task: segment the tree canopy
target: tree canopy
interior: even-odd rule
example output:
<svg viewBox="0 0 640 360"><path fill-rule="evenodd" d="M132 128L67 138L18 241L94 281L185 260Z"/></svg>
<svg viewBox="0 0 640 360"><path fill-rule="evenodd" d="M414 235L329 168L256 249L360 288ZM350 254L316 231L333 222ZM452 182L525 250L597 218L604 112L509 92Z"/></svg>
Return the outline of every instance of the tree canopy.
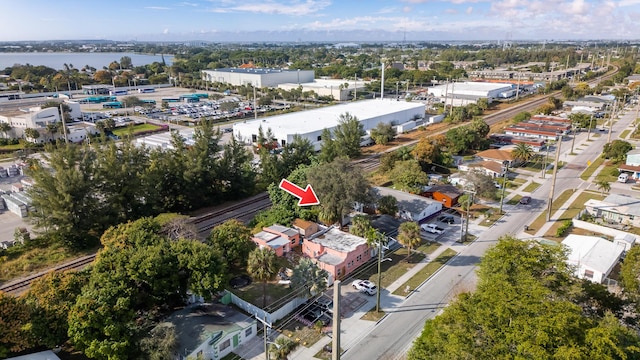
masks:
<svg viewBox="0 0 640 360"><path fill-rule="evenodd" d="M635 332L620 323L609 310L602 315L584 313L589 296L581 286L581 281L573 278L571 269L566 262L566 253L563 247L504 237L486 253L479 266L478 275L478 286L475 292L462 294L446 308L442 314L427 322L421 335L415 342L409 354L408 359L450 359L471 358L492 359L517 358L550 359L554 358L573 359L606 358L622 359L635 358L640 355L640 340Z"/></svg>

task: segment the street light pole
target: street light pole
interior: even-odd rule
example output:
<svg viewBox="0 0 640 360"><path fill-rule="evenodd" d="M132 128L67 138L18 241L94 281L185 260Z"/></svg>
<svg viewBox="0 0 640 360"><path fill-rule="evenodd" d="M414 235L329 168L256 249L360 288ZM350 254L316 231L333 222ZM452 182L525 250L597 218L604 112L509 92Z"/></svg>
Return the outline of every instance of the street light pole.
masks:
<svg viewBox="0 0 640 360"><path fill-rule="evenodd" d="M593 115L592 113L590 119L589 124L587 137L587 141L589 141L590 137L590 130L592 125Z"/></svg>
<svg viewBox="0 0 640 360"><path fill-rule="evenodd" d="M504 163L506 168L503 178L501 193L500 207L499 212L502 216L503 210L503 205L505 194L506 182L507 176L509 169L509 162L507 159Z"/></svg>
<svg viewBox="0 0 640 360"><path fill-rule="evenodd" d="M381 278L381 273L382 253L382 243L380 239L378 241L379 246L378 247L378 290L376 293L377 298L376 301L376 312L378 313L380 310L380 296L381 284L380 286Z"/></svg>

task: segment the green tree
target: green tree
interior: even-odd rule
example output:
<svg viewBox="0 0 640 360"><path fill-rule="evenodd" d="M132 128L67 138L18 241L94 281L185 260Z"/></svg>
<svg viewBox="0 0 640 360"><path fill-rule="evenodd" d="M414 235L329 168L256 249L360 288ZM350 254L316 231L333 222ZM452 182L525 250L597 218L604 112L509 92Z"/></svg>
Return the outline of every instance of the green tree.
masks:
<svg viewBox="0 0 640 360"><path fill-rule="evenodd" d="M281 336L274 340L274 344L271 344L269 348L269 353L274 356L276 360L288 360L288 354L298 345L294 341L284 336Z"/></svg>
<svg viewBox="0 0 640 360"><path fill-rule="evenodd" d="M519 162L525 163L529 161L533 158L535 154L534 151L530 145L523 143L518 143L512 152L513 159Z"/></svg>
<svg viewBox="0 0 640 360"><path fill-rule="evenodd" d="M371 221L369 217L365 215L355 215L351 220L351 224L350 231L353 235L361 237L365 236L368 230L372 225Z"/></svg>
<svg viewBox="0 0 640 360"><path fill-rule="evenodd" d="M28 139L30 139L34 141L38 139L40 137L40 133L36 129L32 128L26 128L24 131L24 136Z"/></svg>
<svg viewBox="0 0 640 360"><path fill-rule="evenodd" d="M423 187L427 185L429 181L427 174L422 169L417 160L409 160L398 162L388 177L393 181L395 188L417 194L421 192Z"/></svg>
<svg viewBox="0 0 640 360"><path fill-rule="evenodd" d="M11 295L0 292L0 357L6 357L11 353L19 352L27 349L33 346L29 332L30 324L30 315L29 308L25 302Z"/></svg>
<svg viewBox="0 0 640 360"><path fill-rule="evenodd" d="M131 69L132 67L133 66L131 57L127 56L123 56L120 60L120 67L123 69Z"/></svg>
<svg viewBox="0 0 640 360"><path fill-rule="evenodd" d="M611 187L610 183L607 181L603 179L602 180L598 180L596 183L597 189L601 191L601 195L604 195L605 191L607 193L610 191Z"/></svg>
<svg viewBox="0 0 640 360"><path fill-rule="evenodd" d="M358 118L348 113L344 113L339 116L338 125L334 128L333 135L338 154L350 158L358 157L361 153L361 149L360 145L362 136L366 134Z"/></svg>
<svg viewBox="0 0 640 360"><path fill-rule="evenodd" d="M609 143L606 143L603 148L602 155L605 159L610 159L612 162L617 163L624 161L628 152L634 148L629 142L622 140L616 139Z"/></svg>
<svg viewBox="0 0 640 360"><path fill-rule="evenodd" d="M248 261L248 265L247 270L248 272L254 280L262 282L262 288L263 296L262 307L265 308L267 299L266 292L266 285L269 280L273 279L277 273L276 256L274 252L267 248L256 248L249 254Z"/></svg>
<svg viewBox="0 0 640 360"><path fill-rule="evenodd" d="M249 254L255 248L255 244L251 239L251 230L242 223L235 219L231 219L213 228L210 234L207 238L207 243L215 250L219 252L228 264L237 268L246 266L246 262Z"/></svg>
<svg viewBox="0 0 640 360"><path fill-rule="evenodd" d="M28 193L32 200L32 204L37 211L31 213L30 219L38 231L44 232L68 246L76 248L85 248L93 245L98 236L108 224L102 222L101 208L98 193L95 188L94 178L95 168L95 152L86 146L80 147L73 145L61 145L56 148L50 147L47 152L42 154L43 162L48 163L48 168L39 160L31 158L28 173L34 180L34 186L29 189Z"/></svg>
<svg viewBox="0 0 640 360"><path fill-rule="evenodd" d="M207 301L211 301L217 292L223 289L227 281L227 264L220 252L207 245L197 241L183 239L171 243L172 252L176 256L178 264L179 280L179 293L184 296L188 290L197 295L201 296Z"/></svg>
<svg viewBox="0 0 640 360"><path fill-rule="evenodd" d="M68 271L66 272L52 272L32 282L27 293L24 297L25 302L30 308L32 321L30 331L38 344L51 348L58 346L66 342L68 338L68 315L77 298L80 294L83 286L88 283L88 271L79 272Z"/></svg>
<svg viewBox="0 0 640 360"><path fill-rule="evenodd" d="M640 298L640 247L634 246L627 252L623 263L622 264L620 272L620 283L626 296L636 303L636 307L638 307L638 301Z"/></svg>
<svg viewBox="0 0 640 360"><path fill-rule="evenodd" d="M513 123L517 124L518 123L529 120L531 117L532 116L531 113L525 111L517 114L513 117Z"/></svg>
<svg viewBox="0 0 640 360"><path fill-rule="evenodd" d="M308 138L304 138L297 134L295 134L291 143L284 146L281 156L282 162L282 170L284 174L289 174L300 165L310 165L314 159L315 153L313 145Z"/></svg>
<svg viewBox="0 0 640 360"><path fill-rule="evenodd" d="M382 214L390 215L395 217L398 211L398 201L394 196L390 195L386 195L380 197L377 202L377 208L381 215Z"/></svg>
<svg viewBox="0 0 640 360"><path fill-rule="evenodd" d="M9 131L13 130L12 129L12 127L9 123L5 122L0 122L0 132L2 132L4 138L7 138L8 136Z"/></svg>
<svg viewBox="0 0 640 360"><path fill-rule="evenodd" d="M293 270L293 274L291 278L291 284L294 289L304 289L303 293L307 296L312 297L322 293L326 289L328 274L325 270L321 269L309 258L303 257Z"/></svg>
<svg viewBox="0 0 640 360"><path fill-rule="evenodd" d="M174 326L169 326L162 324L153 328L148 335L140 340L140 351L143 355L141 358L153 360L173 360L179 352L178 345L179 347L178 338Z"/></svg>
<svg viewBox="0 0 640 360"><path fill-rule="evenodd" d="M323 163L329 163L335 160L339 156L339 152L337 146L338 146L332 136L331 130L324 128L321 135L322 143L319 155L319 161Z"/></svg>
<svg viewBox="0 0 640 360"><path fill-rule="evenodd" d="M371 130L371 137L375 142L376 144L385 145L392 140L393 140L396 135L396 130L391 124L380 122L375 128Z"/></svg>
<svg viewBox="0 0 640 360"><path fill-rule="evenodd" d="M411 254L411 250L420 244L422 240L420 236L420 228L417 222L404 222L399 226L398 236L397 238L400 244L401 244L407 248L407 259Z"/></svg>
<svg viewBox="0 0 640 360"><path fill-rule="evenodd" d="M308 181L312 186L320 201L320 218L327 223L335 223L340 221L344 215L348 214L352 210L354 202L367 203L370 201L369 195L370 185L361 172L356 169L344 158L339 158L330 163L319 165L308 170Z"/></svg>
<svg viewBox="0 0 640 360"><path fill-rule="evenodd" d="M221 171L219 175L219 180L224 187L224 193L225 197L230 199L243 198L254 193L256 188L256 182L257 174L252 163L253 159L253 155L245 148L243 144L232 137L232 139L224 145L223 153L219 161Z"/></svg>

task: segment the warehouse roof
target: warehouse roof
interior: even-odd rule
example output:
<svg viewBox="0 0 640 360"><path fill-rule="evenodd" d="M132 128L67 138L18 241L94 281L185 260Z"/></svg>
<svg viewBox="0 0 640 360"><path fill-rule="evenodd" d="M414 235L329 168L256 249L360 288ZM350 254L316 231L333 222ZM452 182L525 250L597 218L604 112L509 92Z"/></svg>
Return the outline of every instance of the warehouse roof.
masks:
<svg viewBox="0 0 640 360"><path fill-rule="evenodd" d="M474 91L488 91L502 90L504 91L513 89L512 88L511 84L496 83L482 82L457 82L447 85L439 85L434 88L438 88L447 89L450 94L453 88L453 92Z"/></svg>
<svg viewBox="0 0 640 360"><path fill-rule="evenodd" d="M256 132L257 127L262 126L264 132L270 129L274 132L282 132L286 131L289 134L304 134L326 128L330 129L338 125L339 121L340 115L348 113L356 117L361 121L398 112L407 111L419 111L424 115L425 104L383 99L376 99L374 100L366 100L319 108L311 110L280 115L239 123L233 124L234 135L240 134L247 136Z"/></svg>
<svg viewBox="0 0 640 360"><path fill-rule="evenodd" d="M275 68L224 68L220 69L208 69L203 71L213 71L231 73L255 74L261 74L259 75L267 74L287 72L296 72L299 70L291 70Z"/></svg>

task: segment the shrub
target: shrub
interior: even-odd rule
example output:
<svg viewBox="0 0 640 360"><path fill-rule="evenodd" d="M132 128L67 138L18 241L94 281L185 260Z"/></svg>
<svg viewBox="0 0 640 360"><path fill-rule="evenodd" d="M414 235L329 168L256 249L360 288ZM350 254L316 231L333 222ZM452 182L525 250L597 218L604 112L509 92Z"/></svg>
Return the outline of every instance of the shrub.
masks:
<svg viewBox="0 0 640 360"><path fill-rule="evenodd" d="M573 225L571 220L565 220L562 224L556 231L556 237L562 237L567 231Z"/></svg>

